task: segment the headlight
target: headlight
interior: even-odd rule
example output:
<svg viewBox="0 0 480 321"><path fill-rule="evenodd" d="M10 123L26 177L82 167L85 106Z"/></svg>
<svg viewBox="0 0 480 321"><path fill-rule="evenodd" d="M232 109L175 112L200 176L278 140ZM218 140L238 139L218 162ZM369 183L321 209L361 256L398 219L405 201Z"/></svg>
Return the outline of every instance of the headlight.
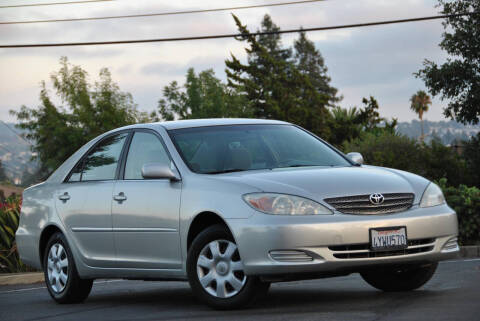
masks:
<svg viewBox="0 0 480 321"><path fill-rule="evenodd" d="M424 193L421 200L420 205L421 208L436 206L445 203L445 199L440 187L433 183L430 183L424 192Z"/></svg>
<svg viewBox="0 0 480 321"><path fill-rule="evenodd" d="M329 209L320 204L308 199L292 195L269 193L254 193L250 194L243 195L244 200L251 206L256 209L267 214L290 215L305 215L328 214L334 214Z"/></svg>

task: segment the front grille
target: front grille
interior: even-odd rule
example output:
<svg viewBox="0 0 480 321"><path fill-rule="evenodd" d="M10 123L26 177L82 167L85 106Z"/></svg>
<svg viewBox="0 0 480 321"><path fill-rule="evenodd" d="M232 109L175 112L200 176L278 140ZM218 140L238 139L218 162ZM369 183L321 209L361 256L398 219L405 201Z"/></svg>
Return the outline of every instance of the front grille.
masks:
<svg viewBox="0 0 480 321"><path fill-rule="evenodd" d="M435 238L424 238L426 239L409 240L407 249L396 250L376 251L371 251L368 243L344 245L329 246L328 249L334 252L333 255L335 258L342 259L351 259L368 258L383 257L407 255L412 254L428 252L433 250L434 246Z"/></svg>
<svg viewBox="0 0 480 321"><path fill-rule="evenodd" d="M407 210L412 206L414 198L414 193L390 193L388 194L383 194L384 200L382 204L378 205L372 204L370 201L370 194L366 195L360 195L343 197L329 198L323 200L340 212L347 214L361 214L365 215L386 214L395 213Z"/></svg>

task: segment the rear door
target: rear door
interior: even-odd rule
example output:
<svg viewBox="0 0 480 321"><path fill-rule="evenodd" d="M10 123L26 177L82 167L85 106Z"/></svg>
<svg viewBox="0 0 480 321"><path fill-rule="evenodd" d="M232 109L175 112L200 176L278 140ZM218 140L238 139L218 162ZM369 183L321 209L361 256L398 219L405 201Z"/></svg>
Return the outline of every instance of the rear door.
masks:
<svg viewBox="0 0 480 321"><path fill-rule="evenodd" d="M65 225L71 232L76 246L79 250L85 263L91 266L100 267L111 267L115 265L115 254L114 239L112 230L111 203L114 184L119 172L119 160L129 133L125 132L106 137L100 141L84 156L71 173L66 182L62 183L57 193L56 204L57 210Z"/></svg>
<svg viewBox="0 0 480 321"><path fill-rule="evenodd" d="M156 163L161 162L169 165L176 171L175 167L160 136L156 132L145 130L135 130L125 159L123 180L117 180L114 189L114 198L112 204L112 217L118 266L128 268L143 268L176 269L181 268L181 257L179 231L179 212L181 192L181 182L175 182L168 179L143 179L141 172L142 166L147 163Z"/></svg>

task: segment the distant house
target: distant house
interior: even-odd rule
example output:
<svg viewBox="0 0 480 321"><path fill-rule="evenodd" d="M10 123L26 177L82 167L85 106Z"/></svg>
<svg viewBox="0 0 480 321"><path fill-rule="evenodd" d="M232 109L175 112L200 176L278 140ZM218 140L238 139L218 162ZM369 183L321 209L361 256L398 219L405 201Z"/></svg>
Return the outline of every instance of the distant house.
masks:
<svg viewBox="0 0 480 321"><path fill-rule="evenodd" d="M21 196L23 192L23 189L19 187L13 186L0 185L0 201L2 201L2 202L7 198L11 196L18 195L20 195Z"/></svg>

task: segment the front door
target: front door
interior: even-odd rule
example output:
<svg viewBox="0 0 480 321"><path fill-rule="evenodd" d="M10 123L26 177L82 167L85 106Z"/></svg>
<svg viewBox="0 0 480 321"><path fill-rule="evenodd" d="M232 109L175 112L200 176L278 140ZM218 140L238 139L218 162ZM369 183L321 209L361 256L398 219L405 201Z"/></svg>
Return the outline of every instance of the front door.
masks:
<svg viewBox="0 0 480 321"><path fill-rule="evenodd" d="M83 260L87 265L97 267L113 267L115 263L115 254L114 239L112 231L111 206L111 199L117 173L117 169L122 149L128 135L127 133L121 133L104 138L77 164L67 181L61 184L56 196L56 208L65 225L72 233L75 245L79 250Z"/></svg>
<svg viewBox="0 0 480 321"><path fill-rule="evenodd" d="M181 269L181 257L179 231L179 212L181 192L181 182L174 182L167 179L144 179L141 172L142 166L147 163L157 163L161 162L174 166L159 136L149 131L136 131L131 141L128 153L126 157L123 180L119 180L115 183L112 204L112 217L118 267L127 268Z"/></svg>

